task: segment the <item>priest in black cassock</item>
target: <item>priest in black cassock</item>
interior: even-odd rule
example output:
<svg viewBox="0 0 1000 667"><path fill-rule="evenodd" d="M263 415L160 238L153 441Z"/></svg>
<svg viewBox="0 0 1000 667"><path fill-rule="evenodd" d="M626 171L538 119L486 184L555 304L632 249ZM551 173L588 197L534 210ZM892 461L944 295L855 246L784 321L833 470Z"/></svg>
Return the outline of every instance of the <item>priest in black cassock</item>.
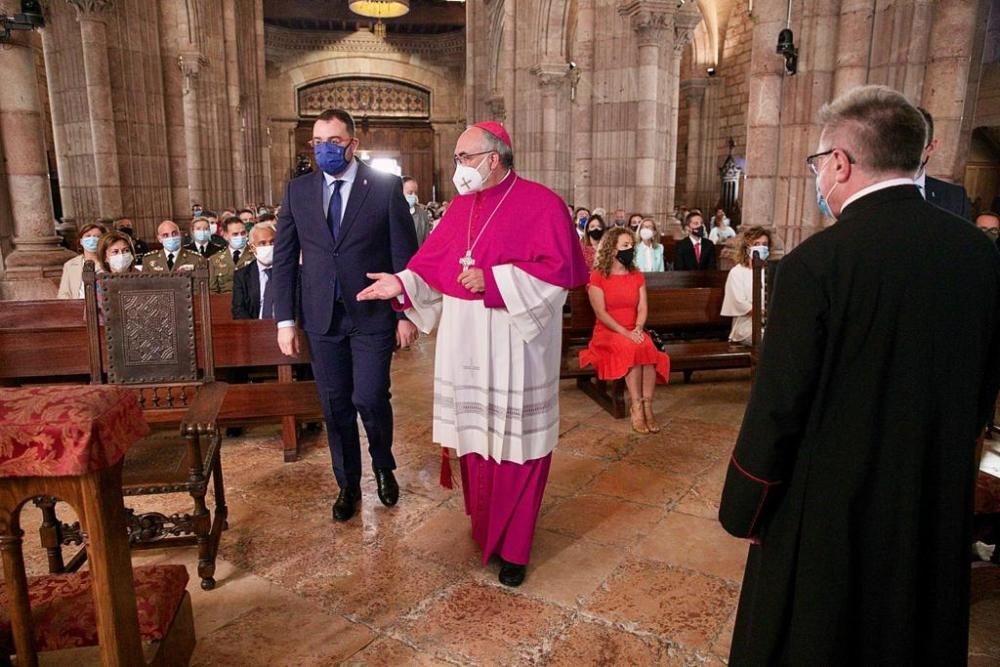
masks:
<svg viewBox="0 0 1000 667"><path fill-rule="evenodd" d="M762 357L724 488L719 519L730 534L751 539L729 665L963 664L967 661L971 519L976 442L992 412L997 393L1000 254L986 236L960 218L926 202L913 182L927 132L921 114L899 93L878 85L853 89L819 111L823 130L816 153L806 160L816 177L818 206L837 223L809 238L784 258L777 273Z"/></svg>

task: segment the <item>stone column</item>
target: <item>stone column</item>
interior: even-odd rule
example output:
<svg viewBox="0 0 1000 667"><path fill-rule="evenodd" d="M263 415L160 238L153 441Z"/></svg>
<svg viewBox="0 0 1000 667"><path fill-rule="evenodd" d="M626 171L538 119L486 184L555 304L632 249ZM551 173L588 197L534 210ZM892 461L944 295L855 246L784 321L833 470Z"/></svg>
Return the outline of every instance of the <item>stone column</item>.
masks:
<svg viewBox="0 0 1000 667"><path fill-rule="evenodd" d="M80 28L90 121L97 192L101 217L115 218L123 213L121 184L112 99L113 95L108 54L107 21L114 4L114 0L66 0L76 8Z"/></svg>
<svg viewBox="0 0 1000 667"><path fill-rule="evenodd" d="M205 205L205 194L203 182L202 156L200 138L199 101L197 81L204 59L198 52L189 50L181 53L177 61L182 74L182 91L187 171L189 206L195 201Z"/></svg>
<svg viewBox="0 0 1000 667"><path fill-rule="evenodd" d="M67 158L72 153L72 147L68 145L66 126L68 121L65 104L50 103L50 110L52 125L54 149L61 193L62 223L70 230L78 230L76 203L70 187L75 185L73 170L69 165ZM46 71L52 73L58 66L54 53L59 45L53 41L57 39L49 29L40 30L43 49L43 53ZM47 80L49 99L54 101L62 92L56 88L54 76L48 75ZM47 25L52 12L46 12Z"/></svg>
<svg viewBox="0 0 1000 667"><path fill-rule="evenodd" d="M638 39L638 98L636 118L635 210L650 213L654 212L657 195L657 170L662 164L658 158L660 145L657 108L661 95L659 84L659 69L661 48L671 49L673 41L673 21L676 3L656 0L627 0L619 4L619 13L629 18Z"/></svg>
<svg viewBox="0 0 1000 667"><path fill-rule="evenodd" d="M564 63L543 63L532 69L532 73L537 77L541 91L542 109L542 169L544 176L540 179L554 189L567 196L559 170L559 147L558 136L560 132L558 121L558 111L559 95L567 79L568 65Z"/></svg>
<svg viewBox="0 0 1000 667"><path fill-rule="evenodd" d="M47 298L55 296L62 264L74 255L61 247L55 229L44 139L43 118L33 53L27 32L12 32L10 41L0 48L0 70L5 77L0 89L0 142L7 181L0 186L6 189L13 220L13 239L14 249L5 261L5 280L0 283L0 298ZM0 0L0 14L18 14L21 4L16 0Z"/></svg>
<svg viewBox="0 0 1000 667"><path fill-rule="evenodd" d="M681 91L685 96L688 104L688 133L687 142L686 189L683 202L689 206L699 206L698 195L701 186L699 177L701 172L701 165L707 156L704 150L704 139L702 130L703 106L707 84L704 80L687 80L680 85Z"/></svg>
<svg viewBox="0 0 1000 667"><path fill-rule="evenodd" d="M700 12L693 3L687 3L676 12L674 19L674 33L673 48L670 54L670 104L669 149L666 178L662 197L659 202L659 210L646 212L663 218L675 209L676 190L678 118L680 95L680 66L684 50L692 41L695 29L702 20Z"/></svg>

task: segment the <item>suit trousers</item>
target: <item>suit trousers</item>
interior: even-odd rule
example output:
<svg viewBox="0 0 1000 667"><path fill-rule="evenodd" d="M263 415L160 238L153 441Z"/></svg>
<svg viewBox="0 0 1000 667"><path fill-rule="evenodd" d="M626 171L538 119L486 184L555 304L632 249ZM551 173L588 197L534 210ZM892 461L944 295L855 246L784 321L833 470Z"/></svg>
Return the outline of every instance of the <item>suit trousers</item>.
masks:
<svg viewBox="0 0 1000 667"><path fill-rule="evenodd" d="M326 425L334 472L340 488L358 487L361 477L361 451L357 418L359 414L367 435L372 465L376 468L393 470L396 466L392 453L393 417L390 401L390 367L395 344L395 330L371 334L362 333L354 325L342 301L335 302L331 328L326 334L308 334L311 349L313 373L316 379Z"/></svg>

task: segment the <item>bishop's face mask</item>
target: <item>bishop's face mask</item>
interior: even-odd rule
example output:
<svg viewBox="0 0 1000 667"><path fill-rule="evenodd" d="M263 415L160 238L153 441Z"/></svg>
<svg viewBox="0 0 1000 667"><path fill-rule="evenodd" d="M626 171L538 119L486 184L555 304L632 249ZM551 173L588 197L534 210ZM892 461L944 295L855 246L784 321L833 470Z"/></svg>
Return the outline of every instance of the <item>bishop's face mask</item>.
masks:
<svg viewBox="0 0 1000 667"><path fill-rule="evenodd" d="M490 154L488 152L475 167L459 163L457 166L453 178L453 183L458 191L462 195L478 192L482 190L486 179L480 172L480 169L485 162L487 165Z"/></svg>

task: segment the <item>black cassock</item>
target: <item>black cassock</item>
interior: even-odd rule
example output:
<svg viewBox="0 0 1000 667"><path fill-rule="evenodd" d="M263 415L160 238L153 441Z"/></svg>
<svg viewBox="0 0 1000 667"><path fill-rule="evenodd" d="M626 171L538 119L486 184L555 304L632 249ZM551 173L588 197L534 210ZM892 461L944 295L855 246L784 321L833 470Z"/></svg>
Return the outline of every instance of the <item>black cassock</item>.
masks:
<svg viewBox="0 0 1000 667"><path fill-rule="evenodd" d="M997 392L1000 255L988 238L971 224L924 201L916 186L900 185L873 192L849 204L836 224L808 239L782 260L776 277L762 356L723 492L719 519L731 534L760 541L750 546L732 646L730 665L965 664L967 659L971 522L976 440L993 408Z"/></svg>

